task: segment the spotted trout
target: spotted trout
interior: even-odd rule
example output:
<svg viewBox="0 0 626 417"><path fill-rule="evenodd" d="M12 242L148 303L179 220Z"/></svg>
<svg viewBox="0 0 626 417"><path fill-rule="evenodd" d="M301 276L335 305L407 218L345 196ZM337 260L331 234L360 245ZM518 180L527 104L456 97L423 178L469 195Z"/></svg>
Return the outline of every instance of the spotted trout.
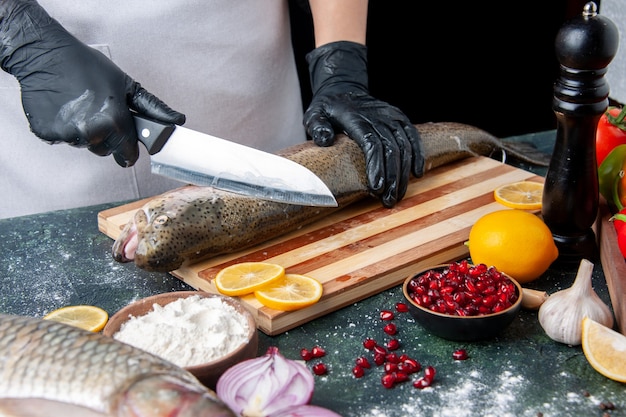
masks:
<svg viewBox="0 0 626 417"><path fill-rule="evenodd" d="M339 134L333 146L320 148L310 141L286 149L279 154L306 167L320 177L333 193L338 203L335 209L294 205L258 199L222 191L209 187L187 186L157 196L143 206L125 226L112 248L114 259L120 262L134 262L136 266L144 270L168 272L179 268L184 263L192 263L218 255L248 248L296 229L369 196L363 153L355 142ZM530 163L547 166L549 157L527 146L522 150L504 142L481 129L466 124L442 122L416 125L422 140L425 159L425 171L471 156L491 156L504 153Z"/></svg>
<svg viewBox="0 0 626 417"><path fill-rule="evenodd" d="M185 370L146 352L108 337L73 327L62 323L28 317L0 314L0 416L40 416L89 417L93 416L142 417L235 417L234 413L220 400L215 393L204 386L190 373Z"/></svg>

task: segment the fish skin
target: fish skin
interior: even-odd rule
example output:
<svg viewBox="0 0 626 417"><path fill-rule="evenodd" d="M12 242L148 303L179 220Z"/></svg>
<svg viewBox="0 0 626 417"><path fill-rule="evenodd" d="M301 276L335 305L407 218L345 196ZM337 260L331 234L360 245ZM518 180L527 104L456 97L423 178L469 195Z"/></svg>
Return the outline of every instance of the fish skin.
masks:
<svg viewBox="0 0 626 417"><path fill-rule="evenodd" d="M56 415L72 416L161 417L235 417L234 413L220 400L215 393L204 386L189 372L151 354L98 333L90 332L57 322L29 317L0 314L0 416L50 416L50 410L54 409ZM32 403L41 408L39 413Z"/></svg>
<svg viewBox="0 0 626 417"><path fill-rule="evenodd" d="M142 270L168 272L190 263L253 246L308 224L369 195L363 153L355 142L339 134L331 147L319 147L310 141L285 149L279 154L306 167L316 174L332 190L339 207L309 207L262 200L223 191L208 187L186 186L157 196L142 207L127 224L113 245L112 256L117 262L133 262ZM498 152L504 152L527 162L547 166L549 158L541 153L538 158L529 158L526 150L519 152L514 146L507 144L485 131L470 125L450 122L416 124L421 137L425 159L425 171L471 156L491 156Z"/></svg>

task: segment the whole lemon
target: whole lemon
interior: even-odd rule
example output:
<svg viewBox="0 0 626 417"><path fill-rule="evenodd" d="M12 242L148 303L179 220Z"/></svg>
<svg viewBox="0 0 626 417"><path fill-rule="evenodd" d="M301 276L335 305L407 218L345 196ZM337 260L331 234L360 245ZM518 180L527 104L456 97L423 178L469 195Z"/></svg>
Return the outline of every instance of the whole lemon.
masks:
<svg viewBox="0 0 626 417"><path fill-rule="evenodd" d="M557 259L558 251L551 232L547 226L540 218L533 214L522 210L513 209L509 210L500 210L484 215L475 222L470 231L468 245L471 259L474 264L483 263L509 275L521 283L526 283L536 279L547 270L551 263Z"/></svg>

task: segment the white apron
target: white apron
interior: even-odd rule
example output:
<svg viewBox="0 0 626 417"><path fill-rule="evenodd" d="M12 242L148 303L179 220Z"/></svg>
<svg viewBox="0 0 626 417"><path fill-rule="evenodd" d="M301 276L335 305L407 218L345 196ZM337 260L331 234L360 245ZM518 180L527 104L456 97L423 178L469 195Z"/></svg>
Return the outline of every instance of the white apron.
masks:
<svg viewBox="0 0 626 417"><path fill-rule="evenodd" d="M272 152L305 140L300 92L291 43L287 2L274 0L193 0L185 1L163 0L83 0L69 3L61 0L40 0L40 4L70 32L86 43L103 51L124 71L171 107L187 115L186 127L198 130ZM53 210L148 197L182 185L182 183L151 174L147 154L140 144L141 156L134 168L121 168L110 157L100 157L84 149L77 149L65 144L49 145L31 133L21 105L19 85L11 74L0 72L0 196L0 219Z"/></svg>

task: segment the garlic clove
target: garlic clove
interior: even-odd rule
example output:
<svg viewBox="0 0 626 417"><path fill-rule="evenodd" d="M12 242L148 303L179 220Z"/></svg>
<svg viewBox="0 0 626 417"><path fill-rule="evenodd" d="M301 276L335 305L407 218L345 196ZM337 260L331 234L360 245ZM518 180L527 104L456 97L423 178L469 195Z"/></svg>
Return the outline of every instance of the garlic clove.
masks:
<svg viewBox="0 0 626 417"><path fill-rule="evenodd" d="M529 310L538 310L543 303L547 300L548 296L547 292L543 291L525 288L522 288L522 299L521 304L522 308Z"/></svg>
<svg viewBox="0 0 626 417"><path fill-rule="evenodd" d="M613 315L608 306L604 303L593 289L591 280L594 264L586 259L582 259L574 282L571 287L556 292L549 296L539 308L538 317L541 326L549 337L558 342L570 345L580 345L582 334L582 319L586 316L610 328L613 326Z"/></svg>

